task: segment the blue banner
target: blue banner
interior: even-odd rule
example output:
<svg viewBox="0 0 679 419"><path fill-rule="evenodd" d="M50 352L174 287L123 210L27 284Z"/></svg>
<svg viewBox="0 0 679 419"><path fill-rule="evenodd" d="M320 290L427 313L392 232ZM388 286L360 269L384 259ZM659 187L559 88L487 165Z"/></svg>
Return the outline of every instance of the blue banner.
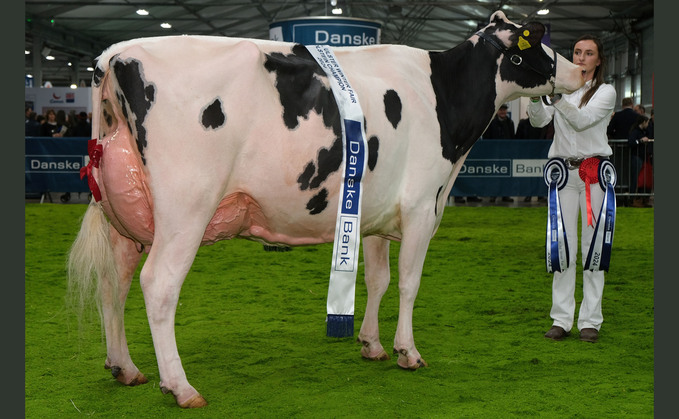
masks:
<svg viewBox="0 0 679 419"><path fill-rule="evenodd" d="M536 139L526 140L503 140L481 139L475 143L463 165L451 191L450 196L541 196L546 197L548 191L543 178L544 167L548 160L548 151L553 140L540 140Z"/></svg>
<svg viewBox="0 0 679 419"><path fill-rule="evenodd" d="M381 23L365 19L355 18L312 17L296 18L270 23L270 39L273 40L299 43L305 45L354 46L380 44Z"/></svg>
<svg viewBox="0 0 679 419"><path fill-rule="evenodd" d="M90 192L86 180L80 179L80 169L86 166L89 160L87 145L89 138L71 137L54 138L50 137L25 137L25 193L63 192Z"/></svg>

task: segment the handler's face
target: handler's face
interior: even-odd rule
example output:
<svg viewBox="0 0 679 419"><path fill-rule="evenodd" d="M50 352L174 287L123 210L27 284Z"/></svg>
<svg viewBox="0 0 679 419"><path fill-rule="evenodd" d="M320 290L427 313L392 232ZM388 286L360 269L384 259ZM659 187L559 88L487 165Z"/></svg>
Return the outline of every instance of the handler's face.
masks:
<svg viewBox="0 0 679 419"><path fill-rule="evenodd" d="M594 74L595 69L601 62L599 55L598 48L595 42L591 40L581 40L575 44L573 55L573 63L578 65L581 67L585 81L591 80Z"/></svg>

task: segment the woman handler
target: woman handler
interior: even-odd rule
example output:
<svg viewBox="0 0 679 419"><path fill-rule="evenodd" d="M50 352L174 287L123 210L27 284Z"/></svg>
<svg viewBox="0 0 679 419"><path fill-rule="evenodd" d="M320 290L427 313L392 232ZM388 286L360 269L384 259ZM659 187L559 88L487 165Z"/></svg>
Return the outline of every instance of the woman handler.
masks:
<svg viewBox="0 0 679 419"><path fill-rule="evenodd" d="M593 161L588 158L606 159L613 153L608 143L606 130L616 102L616 90L610 85L604 83L604 71L605 57L601 41L594 36L584 35L577 39L573 51L573 62L581 67L585 85L571 94L553 96L549 105L543 103L536 96L530 99L528 110L531 126L544 127L554 118L554 139L548 154L549 158L561 158L566 162L568 181L558 193L569 252L569 267L554 274L552 285L552 306L550 314L554 324L544 337L556 340L560 340L569 335L574 322L575 298L578 214L582 216L581 241L581 252L583 260L588 254L596 223L591 221L601 207L605 193L597 183L591 185L580 177L580 166L587 161L587 165ZM583 298L579 312L577 326L582 341L596 342L603 319L602 310L602 299L604 284L604 271L583 270Z"/></svg>

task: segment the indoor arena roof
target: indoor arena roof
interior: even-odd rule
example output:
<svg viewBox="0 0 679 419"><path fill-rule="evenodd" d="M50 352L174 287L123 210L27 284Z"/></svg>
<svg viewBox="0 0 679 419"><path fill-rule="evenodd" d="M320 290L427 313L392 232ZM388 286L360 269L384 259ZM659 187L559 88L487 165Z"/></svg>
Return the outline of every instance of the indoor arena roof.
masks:
<svg viewBox="0 0 679 419"><path fill-rule="evenodd" d="M55 86L69 86L76 66L79 79L88 85L92 75L86 70L99 53L113 43L133 38L180 34L225 36L268 39L270 23L293 18L316 16L340 16L373 20L381 23L381 43L403 44L428 50L444 50L457 45L473 34L479 25L483 26L494 11L501 9L515 23L537 20L550 25L552 46L559 52L568 52L574 39L584 33L593 33L604 39L623 36L635 40L639 26L653 24L653 0L457 0L435 1L401 0L98 0L25 0L25 64L26 74L32 74L35 53L33 45L39 38L44 42L40 52L43 71L42 81L49 81ZM342 15L332 15L333 1L342 9ZM147 15L136 14L138 9L147 10ZM549 9L549 14L539 15L541 9ZM165 23L172 26L166 29L160 26ZM49 54L54 60L45 59Z"/></svg>

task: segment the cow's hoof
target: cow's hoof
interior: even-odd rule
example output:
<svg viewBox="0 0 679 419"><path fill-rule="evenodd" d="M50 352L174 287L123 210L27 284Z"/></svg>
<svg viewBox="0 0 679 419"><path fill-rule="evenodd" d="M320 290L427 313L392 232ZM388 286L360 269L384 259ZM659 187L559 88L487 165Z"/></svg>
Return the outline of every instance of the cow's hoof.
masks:
<svg viewBox="0 0 679 419"><path fill-rule="evenodd" d="M140 372L138 372L137 375L127 382L124 382L119 379L117 380L128 386L134 386L148 383L148 379Z"/></svg>
<svg viewBox="0 0 679 419"><path fill-rule="evenodd" d="M361 350L361 356L365 359L371 360L374 361L382 361L389 360L390 356L382 348L381 352L377 353L377 355L371 355L369 352L368 348L364 347Z"/></svg>
<svg viewBox="0 0 679 419"><path fill-rule="evenodd" d="M361 356L365 359L376 361L382 361L390 359L389 355L385 352L381 344L378 341L374 346L367 340L362 340L360 337L356 339L358 343L362 344L361 352Z"/></svg>
<svg viewBox="0 0 679 419"><path fill-rule="evenodd" d="M400 356L399 359L397 363L401 368L411 370L416 370L422 367L426 367L429 365L422 359L417 359L414 363L410 364L406 361L402 363L401 358Z"/></svg>
<svg viewBox="0 0 679 419"><path fill-rule="evenodd" d="M116 380L122 384L128 386L134 386L143 384L148 383L148 379L142 373L137 370L136 374L130 374L125 371L121 368L117 366L111 366L107 361L105 364L105 368L111 370L111 373Z"/></svg>
<svg viewBox="0 0 679 419"><path fill-rule="evenodd" d="M180 403L178 399L177 402L181 408L199 408L203 407L207 405L207 401L199 394L196 394L187 400L181 403Z"/></svg>
<svg viewBox="0 0 679 419"><path fill-rule="evenodd" d="M416 370L422 367L427 367L428 365L419 355L419 353L417 357L408 357L408 351L404 349L398 351L394 348L394 353L398 353L398 359L397 363L400 368L411 370Z"/></svg>

